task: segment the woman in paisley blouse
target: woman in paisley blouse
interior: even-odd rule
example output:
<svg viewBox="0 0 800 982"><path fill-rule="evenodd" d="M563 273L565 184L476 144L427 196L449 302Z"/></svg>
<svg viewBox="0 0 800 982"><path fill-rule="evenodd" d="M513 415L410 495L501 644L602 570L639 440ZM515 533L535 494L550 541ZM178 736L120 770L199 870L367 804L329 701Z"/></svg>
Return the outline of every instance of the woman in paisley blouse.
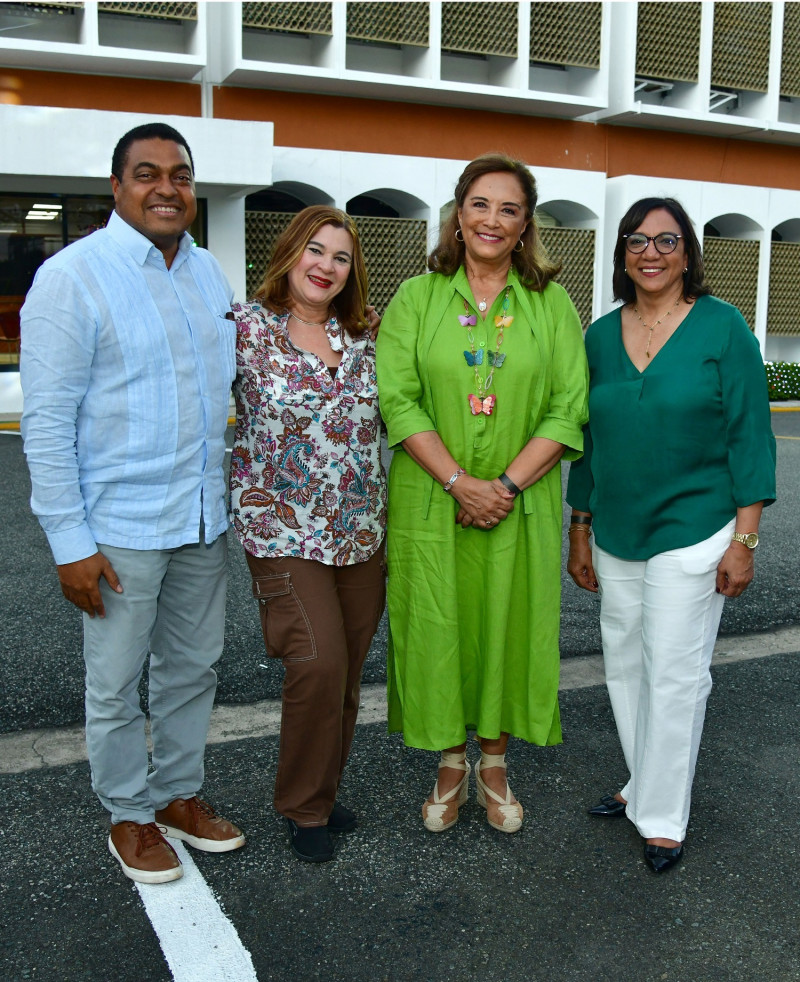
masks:
<svg viewBox="0 0 800 982"><path fill-rule="evenodd" d="M331 834L355 828L356 816L336 799L354 733L362 666L384 607L385 478L380 458L380 428L373 343L368 330L366 270L355 225L347 214L324 205L301 210L278 240L262 284L251 302L233 306L237 324L236 431L231 464L232 521L250 567L267 653L284 661L281 734L274 804L288 824L290 845L299 859L322 863L333 858Z"/></svg>

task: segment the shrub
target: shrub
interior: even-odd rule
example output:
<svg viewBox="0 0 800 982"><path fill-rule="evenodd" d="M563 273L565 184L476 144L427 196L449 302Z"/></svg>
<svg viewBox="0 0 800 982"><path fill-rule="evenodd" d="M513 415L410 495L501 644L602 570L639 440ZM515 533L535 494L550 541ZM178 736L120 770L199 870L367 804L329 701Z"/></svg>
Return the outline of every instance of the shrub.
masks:
<svg viewBox="0 0 800 982"><path fill-rule="evenodd" d="M800 400L800 364L780 361L765 363L769 397L770 401L793 400Z"/></svg>

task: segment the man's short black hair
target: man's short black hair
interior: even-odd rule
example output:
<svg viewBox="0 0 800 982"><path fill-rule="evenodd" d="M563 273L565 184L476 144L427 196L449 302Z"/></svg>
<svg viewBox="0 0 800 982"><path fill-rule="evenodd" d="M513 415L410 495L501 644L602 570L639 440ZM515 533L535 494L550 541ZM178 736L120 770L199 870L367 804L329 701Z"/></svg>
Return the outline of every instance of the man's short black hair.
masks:
<svg viewBox="0 0 800 982"><path fill-rule="evenodd" d="M165 123L155 122L138 126L132 129L123 136L116 145L112 158L111 171L112 175L121 180L128 158L131 145L138 140L158 139L175 142L186 149L190 162L192 172L194 176L194 165L191 151L186 140L177 130Z"/></svg>

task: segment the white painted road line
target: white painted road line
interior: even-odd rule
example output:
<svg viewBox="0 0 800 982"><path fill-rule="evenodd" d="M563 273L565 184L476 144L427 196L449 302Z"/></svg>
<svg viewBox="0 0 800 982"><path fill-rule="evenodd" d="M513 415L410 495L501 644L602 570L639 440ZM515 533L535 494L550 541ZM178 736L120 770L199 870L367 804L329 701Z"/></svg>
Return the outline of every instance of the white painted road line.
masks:
<svg viewBox="0 0 800 982"><path fill-rule="evenodd" d="M69 727L16 732L0 735L0 773L19 773L44 767L59 766L81 762L87 759L84 731L82 724ZM214 707L208 737L208 745L277 735L280 727L281 705L279 699L250 704L219 704ZM712 665L716 666L777 654L800 651L800 625L792 625L759 634L728 636L717 639ZM565 691L604 684L603 662L600 655L569 657L561 662L560 690ZM358 724L384 722L387 716L385 683L362 685Z"/></svg>
<svg viewBox="0 0 800 982"><path fill-rule="evenodd" d="M170 839L183 865L184 875L180 880L154 885L136 883L137 888L175 982L258 982L250 954L244 947L236 931L221 909L211 890L199 872L187 850L180 841Z"/></svg>

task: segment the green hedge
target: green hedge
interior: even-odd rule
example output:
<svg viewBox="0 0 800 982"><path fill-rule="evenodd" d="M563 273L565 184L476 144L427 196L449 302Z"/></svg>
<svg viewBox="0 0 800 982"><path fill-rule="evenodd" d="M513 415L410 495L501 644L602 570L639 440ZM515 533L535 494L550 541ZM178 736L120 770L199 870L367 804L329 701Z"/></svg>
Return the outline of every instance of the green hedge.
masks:
<svg viewBox="0 0 800 982"><path fill-rule="evenodd" d="M769 397L770 401L793 400L800 400L800 364L780 361L765 363Z"/></svg>

